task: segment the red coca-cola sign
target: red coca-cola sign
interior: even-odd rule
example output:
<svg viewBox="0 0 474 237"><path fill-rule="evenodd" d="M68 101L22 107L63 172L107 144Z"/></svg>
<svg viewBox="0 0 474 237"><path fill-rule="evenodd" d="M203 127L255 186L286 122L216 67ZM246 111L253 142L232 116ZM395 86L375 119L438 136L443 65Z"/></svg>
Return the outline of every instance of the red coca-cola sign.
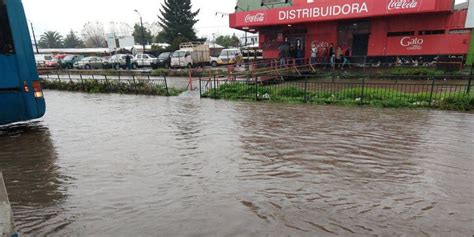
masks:
<svg viewBox="0 0 474 237"><path fill-rule="evenodd" d="M255 14L250 14L246 15L245 19L245 23L253 23L264 22L265 18L265 14L263 13L259 13Z"/></svg>
<svg viewBox="0 0 474 237"><path fill-rule="evenodd" d="M388 12L393 11L397 11L410 10L417 9L420 7L421 3L422 0L388 0L387 5L387 10Z"/></svg>

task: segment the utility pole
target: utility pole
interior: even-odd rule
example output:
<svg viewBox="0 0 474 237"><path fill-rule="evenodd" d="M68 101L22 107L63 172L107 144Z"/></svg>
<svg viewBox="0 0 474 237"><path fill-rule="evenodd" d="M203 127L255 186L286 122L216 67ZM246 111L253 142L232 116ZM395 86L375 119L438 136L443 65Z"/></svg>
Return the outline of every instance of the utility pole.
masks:
<svg viewBox="0 0 474 237"><path fill-rule="evenodd" d="M142 39L143 53L145 53L146 44L145 33L143 25L143 22L142 17L139 11L135 9L135 12L139 15L140 19L140 22L142 34Z"/></svg>
<svg viewBox="0 0 474 237"><path fill-rule="evenodd" d="M36 49L36 53L39 54L39 51L37 42L34 29L33 24L34 23L30 22L32 33L34 41L35 49Z"/></svg>

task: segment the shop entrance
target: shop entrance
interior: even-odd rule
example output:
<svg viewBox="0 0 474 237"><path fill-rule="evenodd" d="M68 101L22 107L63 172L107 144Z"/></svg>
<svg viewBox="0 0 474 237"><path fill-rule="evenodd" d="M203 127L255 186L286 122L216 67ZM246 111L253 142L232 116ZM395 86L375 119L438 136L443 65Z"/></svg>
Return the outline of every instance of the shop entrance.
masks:
<svg viewBox="0 0 474 237"><path fill-rule="evenodd" d="M368 47L370 32L370 21L347 21L345 22L340 22L338 26L338 46L342 47L344 52L349 48L351 49L351 53L352 57L351 62L354 63L362 63L367 55L368 53Z"/></svg>
<svg viewBox="0 0 474 237"><path fill-rule="evenodd" d="M352 56L357 57L363 57L367 56L368 52L368 46L369 38L369 34L355 34L353 35L352 50Z"/></svg>
<svg viewBox="0 0 474 237"><path fill-rule="evenodd" d="M290 57L293 58L300 59L305 58L305 36L301 35L295 36L291 35L287 37L290 45Z"/></svg>

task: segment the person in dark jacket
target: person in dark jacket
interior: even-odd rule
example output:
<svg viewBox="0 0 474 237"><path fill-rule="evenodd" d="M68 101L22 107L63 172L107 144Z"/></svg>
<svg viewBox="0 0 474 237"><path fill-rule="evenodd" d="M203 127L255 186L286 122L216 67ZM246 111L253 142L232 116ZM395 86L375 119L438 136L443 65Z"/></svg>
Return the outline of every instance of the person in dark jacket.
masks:
<svg viewBox="0 0 474 237"><path fill-rule="evenodd" d="M350 62L351 52L351 48L347 48L344 54L342 68L344 68L346 64L347 66L348 64L349 69L350 67Z"/></svg>
<svg viewBox="0 0 474 237"><path fill-rule="evenodd" d="M127 54L126 59L125 57L126 61L126 66L128 70L131 70L132 65L131 64L131 56Z"/></svg>

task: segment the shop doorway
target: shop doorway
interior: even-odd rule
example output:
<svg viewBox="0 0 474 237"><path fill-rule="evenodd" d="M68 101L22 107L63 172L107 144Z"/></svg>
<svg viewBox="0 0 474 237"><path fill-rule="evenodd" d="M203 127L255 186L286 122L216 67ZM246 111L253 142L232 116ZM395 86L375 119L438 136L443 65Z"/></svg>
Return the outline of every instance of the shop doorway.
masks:
<svg viewBox="0 0 474 237"><path fill-rule="evenodd" d="M353 35L352 50L352 56L355 57L364 57L368 55L368 54L369 34L355 34Z"/></svg>
<svg viewBox="0 0 474 237"><path fill-rule="evenodd" d="M290 44L290 57L292 58L301 59L305 58L305 36L288 36L288 41Z"/></svg>
<svg viewBox="0 0 474 237"><path fill-rule="evenodd" d="M338 46L342 47L344 53L349 47L351 50L352 59L351 57L351 63L362 63L365 59L368 54L368 48L370 33L370 21L345 21L339 23L338 28Z"/></svg>

